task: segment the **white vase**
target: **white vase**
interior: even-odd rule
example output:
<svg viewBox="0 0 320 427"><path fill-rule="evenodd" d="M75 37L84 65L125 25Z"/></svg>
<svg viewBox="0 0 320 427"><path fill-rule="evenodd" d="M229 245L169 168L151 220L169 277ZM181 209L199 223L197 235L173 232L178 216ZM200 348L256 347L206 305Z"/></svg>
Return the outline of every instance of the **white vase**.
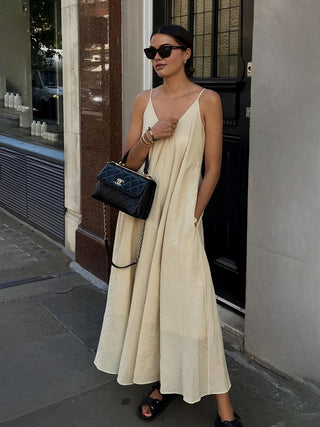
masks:
<svg viewBox="0 0 320 427"><path fill-rule="evenodd" d="M41 125L41 135L42 139L44 137L44 133L48 132L47 131L47 123L45 122L44 121Z"/></svg>
<svg viewBox="0 0 320 427"><path fill-rule="evenodd" d="M30 126L30 114L29 116L30 108L27 106L20 106L20 108L21 110L19 123L20 127L27 128Z"/></svg>
<svg viewBox="0 0 320 427"><path fill-rule="evenodd" d="M6 94L4 96L4 106L5 108L9 108L9 94L7 91Z"/></svg>
<svg viewBox="0 0 320 427"><path fill-rule="evenodd" d="M14 94L12 93L10 93L9 98L9 102L8 107L10 108L14 108Z"/></svg>
<svg viewBox="0 0 320 427"><path fill-rule="evenodd" d="M40 121L37 121L36 124L36 131L35 135L37 136L41 136L41 125Z"/></svg>
<svg viewBox="0 0 320 427"><path fill-rule="evenodd" d="M14 98L14 108L17 109L22 105L22 99L20 94L18 93L17 93Z"/></svg>
<svg viewBox="0 0 320 427"><path fill-rule="evenodd" d="M2 98L3 100L6 93L6 78L4 74L2 73L0 73L0 101Z"/></svg>

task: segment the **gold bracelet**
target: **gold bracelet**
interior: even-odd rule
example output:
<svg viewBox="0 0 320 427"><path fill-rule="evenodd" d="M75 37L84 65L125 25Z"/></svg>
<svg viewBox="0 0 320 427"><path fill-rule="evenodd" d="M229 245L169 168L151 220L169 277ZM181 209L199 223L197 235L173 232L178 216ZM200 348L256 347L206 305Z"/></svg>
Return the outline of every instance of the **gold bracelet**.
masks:
<svg viewBox="0 0 320 427"><path fill-rule="evenodd" d="M151 144L152 145L153 143L153 139L152 141L151 135L150 137L147 130L143 135L144 140Z"/></svg>
<svg viewBox="0 0 320 427"><path fill-rule="evenodd" d="M142 138L145 143L150 145L151 147L153 144L152 140L150 140L146 134L145 132L142 136Z"/></svg>
<svg viewBox="0 0 320 427"><path fill-rule="evenodd" d="M143 138L141 138L141 141L142 145L146 146L144 147L150 147L148 148L152 147L152 144L148 144L150 143L148 142Z"/></svg>
<svg viewBox="0 0 320 427"><path fill-rule="evenodd" d="M142 145L149 148L153 145L149 143L146 143L144 139L142 138L144 137L140 137L139 141L141 144Z"/></svg>

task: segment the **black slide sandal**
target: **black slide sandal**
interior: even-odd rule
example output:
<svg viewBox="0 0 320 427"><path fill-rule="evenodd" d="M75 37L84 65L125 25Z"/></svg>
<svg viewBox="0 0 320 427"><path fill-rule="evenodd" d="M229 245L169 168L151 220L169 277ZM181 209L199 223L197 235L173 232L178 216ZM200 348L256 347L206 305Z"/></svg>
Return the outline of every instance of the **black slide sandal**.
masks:
<svg viewBox="0 0 320 427"><path fill-rule="evenodd" d="M154 399L149 396L156 388L160 393L160 382L157 382L152 385L152 389L148 396L144 398L141 404L138 408L137 412L140 417L145 420L150 421L154 420L168 405L168 404L178 396L174 394L166 394L162 395L162 400ZM150 409L151 416L145 416L142 412L142 407L145 405L149 406L149 411Z"/></svg>

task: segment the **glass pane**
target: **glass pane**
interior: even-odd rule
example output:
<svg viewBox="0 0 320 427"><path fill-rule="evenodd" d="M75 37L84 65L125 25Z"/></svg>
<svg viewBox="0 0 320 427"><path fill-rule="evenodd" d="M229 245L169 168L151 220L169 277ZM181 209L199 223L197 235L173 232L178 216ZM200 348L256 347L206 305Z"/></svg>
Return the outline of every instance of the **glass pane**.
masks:
<svg viewBox="0 0 320 427"><path fill-rule="evenodd" d="M200 13L204 11L204 0L195 0L195 11L196 13Z"/></svg>
<svg viewBox="0 0 320 427"><path fill-rule="evenodd" d="M205 59L204 57L204 62L203 77L211 77L211 68L212 62L210 57L206 57Z"/></svg>
<svg viewBox="0 0 320 427"><path fill-rule="evenodd" d="M239 0L219 0L218 23L218 66L217 75L223 77L233 77L237 76L238 72L239 37L240 21L240 4Z"/></svg>
<svg viewBox="0 0 320 427"><path fill-rule="evenodd" d="M209 34L204 36L204 56L209 57L211 57L212 53L212 38L211 34Z"/></svg>
<svg viewBox="0 0 320 427"><path fill-rule="evenodd" d="M187 15L188 15L188 1L184 1L180 2L181 4L181 14L182 16Z"/></svg>
<svg viewBox="0 0 320 427"><path fill-rule="evenodd" d="M237 55L238 51L238 31L234 31L230 32L230 47L229 54L232 55Z"/></svg>
<svg viewBox="0 0 320 427"><path fill-rule="evenodd" d="M194 7L195 12L194 15L194 27L193 31L194 35L194 60L196 72L195 77L210 77L212 72L212 65L213 61L212 54L212 39L213 33L212 10L213 0L195 0Z"/></svg>
<svg viewBox="0 0 320 427"><path fill-rule="evenodd" d="M238 56L231 56L230 58L229 71L229 75L232 76L237 76L238 70Z"/></svg>
<svg viewBox="0 0 320 427"><path fill-rule="evenodd" d="M203 14L196 14L195 16L195 20L194 33L197 34L202 34L203 32Z"/></svg>
<svg viewBox="0 0 320 427"><path fill-rule="evenodd" d="M230 29L238 30L239 29L239 25L240 11L238 7L236 7L230 9Z"/></svg>
<svg viewBox="0 0 320 427"><path fill-rule="evenodd" d="M229 74L229 57L227 56L218 56L218 75L223 76L228 76Z"/></svg>
<svg viewBox="0 0 320 427"><path fill-rule="evenodd" d="M212 35L213 27L212 15L212 11L208 11L210 12L206 12L204 16L204 33Z"/></svg>
<svg viewBox="0 0 320 427"><path fill-rule="evenodd" d="M220 32L224 32L229 31L229 25L230 9L224 9L220 11L219 22L219 30Z"/></svg>
<svg viewBox="0 0 320 427"><path fill-rule="evenodd" d="M205 6L204 4L205 8L205 11L212 11L212 0L205 0Z"/></svg>
<svg viewBox="0 0 320 427"><path fill-rule="evenodd" d="M180 17L174 17L171 19L171 23L175 25L180 25Z"/></svg>
<svg viewBox="0 0 320 427"><path fill-rule="evenodd" d="M0 66L0 106L1 132L11 135L25 141L52 145L61 148L63 139L63 91L62 68L61 0L31 0L27 2L7 1L6 6L0 13L0 48L2 56ZM35 123L31 126L32 121L38 121L38 129L43 122L42 135L49 132L50 140L34 134ZM3 115L13 116L10 123ZM12 93L10 104L5 101ZM8 91L8 97L4 97ZM11 122L15 125L13 129Z"/></svg>
<svg viewBox="0 0 320 427"><path fill-rule="evenodd" d="M229 51L229 34L227 33L220 33L218 37L218 55L228 55Z"/></svg>
<svg viewBox="0 0 320 427"><path fill-rule="evenodd" d="M186 15L187 16L182 16L180 20L180 24L178 25L180 25L187 29L188 27L188 16Z"/></svg>
<svg viewBox="0 0 320 427"><path fill-rule="evenodd" d="M188 20L189 8L189 4L188 0L173 0L172 3L171 12L172 10L171 19L171 23L176 25L180 25L187 29L188 29Z"/></svg>
<svg viewBox="0 0 320 427"><path fill-rule="evenodd" d="M173 10L173 17L181 16L180 15L180 8L181 2L179 1L173 1L173 6L172 4Z"/></svg>
<svg viewBox="0 0 320 427"><path fill-rule="evenodd" d="M195 42L195 50L194 54L196 57L200 57L203 56L203 36L197 36L194 38Z"/></svg>
<svg viewBox="0 0 320 427"><path fill-rule="evenodd" d="M194 58L193 63L193 65L195 69L195 74L194 72L195 77L202 77L203 73L203 58Z"/></svg>
<svg viewBox="0 0 320 427"><path fill-rule="evenodd" d="M220 0L219 3L219 9L228 8L230 7L230 0Z"/></svg>

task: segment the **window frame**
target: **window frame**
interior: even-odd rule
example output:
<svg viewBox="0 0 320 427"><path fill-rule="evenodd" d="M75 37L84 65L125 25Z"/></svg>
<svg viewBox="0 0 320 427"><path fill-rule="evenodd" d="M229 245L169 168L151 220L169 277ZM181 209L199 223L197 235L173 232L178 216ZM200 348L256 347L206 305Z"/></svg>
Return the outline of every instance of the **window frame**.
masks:
<svg viewBox="0 0 320 427"><path fill-rule="evenodd" d="M238 50L238 71L237 76L218 76L218 33L219 17L218 13L219 7L219 0L212 0L213 5L212 12L212 41L212 56L211 77L192 77L193 81L203 86L213 89L219 87L220 90L227 91L241 90L241 83L245 76L245 65L242 59L242 13L243 9L242 0L240 0L239 25ZM164 23L169 23L171 20L171 13L173 0L153 0L153 21L155 27ZM194 33L194 12L195 0L188 0L188 6L189 10L188 19L188 28L192 35ZM160 81L154 72L154 86L158 85Z"/></svg>

